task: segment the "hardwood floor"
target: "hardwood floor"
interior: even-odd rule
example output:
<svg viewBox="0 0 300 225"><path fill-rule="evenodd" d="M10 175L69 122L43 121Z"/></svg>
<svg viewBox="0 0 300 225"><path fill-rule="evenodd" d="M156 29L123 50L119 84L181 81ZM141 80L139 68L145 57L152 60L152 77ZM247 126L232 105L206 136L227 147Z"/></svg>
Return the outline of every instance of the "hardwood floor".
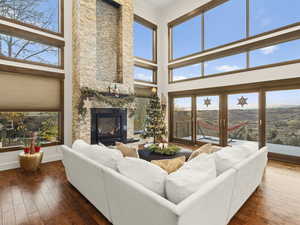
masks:
<svg viewBox="0 0 300 225"><path fill-rule="evenodd" d="M51 163L43 164L41 170L33 174L27 174L18 169L0 172L0 225L110 225L110 223L73 187L67 182L63 166L61 162L55 162ZM249 199L232 220L229 225L300 225L300 166L272 161L270 161L262 184L250 199Z"/></svg>

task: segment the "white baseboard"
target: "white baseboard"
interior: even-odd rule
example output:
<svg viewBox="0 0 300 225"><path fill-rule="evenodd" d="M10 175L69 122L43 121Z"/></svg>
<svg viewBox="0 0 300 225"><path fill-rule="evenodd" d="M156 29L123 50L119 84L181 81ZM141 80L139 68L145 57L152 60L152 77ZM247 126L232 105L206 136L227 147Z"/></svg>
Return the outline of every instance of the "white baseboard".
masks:
<svg viewBox="0 0 300 225"><path fill-rule="evenodd" d="M13 169L19 168L20 166L19 161L13 161L9 162L0 164L0 171L8 170ZM60 154L54 154L52 155L47 156L43 159L42 163L46 163L56 161L62 160L62 155Z"/></svg>

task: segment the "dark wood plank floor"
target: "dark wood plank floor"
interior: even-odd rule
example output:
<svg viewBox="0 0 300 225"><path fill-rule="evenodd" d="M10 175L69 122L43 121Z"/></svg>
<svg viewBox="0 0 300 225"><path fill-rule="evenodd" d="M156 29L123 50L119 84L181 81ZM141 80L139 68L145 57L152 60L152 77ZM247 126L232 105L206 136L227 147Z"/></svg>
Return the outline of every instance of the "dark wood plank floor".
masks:
<svg viewBox="0 0 300 225"><path fill-rule="evenodd" d="M63 166L61 162L55 162L51 163L43 164L41 170L34 174L27 174L18 169L0 172L0 225L109 225L110 223L74 188L67 182ZM270 161L261 187L255 193L246 203L232 220L229 225L300 225L300 166L272 161Z"/></svg>

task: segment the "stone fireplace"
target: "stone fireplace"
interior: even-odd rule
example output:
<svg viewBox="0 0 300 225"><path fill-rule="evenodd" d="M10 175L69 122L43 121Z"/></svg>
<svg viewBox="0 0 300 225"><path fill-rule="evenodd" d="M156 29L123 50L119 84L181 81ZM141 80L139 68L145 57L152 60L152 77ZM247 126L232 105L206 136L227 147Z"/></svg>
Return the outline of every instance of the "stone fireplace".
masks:
<svg viewBox="0 0 300 225"><path fill-rule="evenodd" d="M107 103L91 98L85 100L84 106L87 110L86 116L82 117L79 112L78 107L82 88L88 88L103 93L107 93L112 86L117 87L121 95L130 95L134 94L133 66L134 62L133 51L133 5L132 0L73 0L73 22L73 100L73 139L82 139L89 143L93 141L91 129L95 126L93 119L93 112L97 109L105 109L114 110L115 107ZM126 120L127 138L133 137L133 128L134 120L130 112L126 112ZM130 111L127 107L117 110L126 111Z"/></svg>

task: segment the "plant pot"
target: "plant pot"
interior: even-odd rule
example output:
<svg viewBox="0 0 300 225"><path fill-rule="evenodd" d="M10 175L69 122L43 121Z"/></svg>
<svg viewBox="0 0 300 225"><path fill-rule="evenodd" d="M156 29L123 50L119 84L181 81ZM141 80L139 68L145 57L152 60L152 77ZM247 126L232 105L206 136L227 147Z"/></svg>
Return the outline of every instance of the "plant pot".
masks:
<svg viewBox="0 0 300 225"><path fill-rule="evenodd" d="M30 152L30 148L29 147L25 147L27 148L24 148L24 153L27 154Z"/></svg>
<svg viewBox="0 0 300 225"><path fill-rule="evenodd" d="M40 152L41 148L40 146L35 146L35 151L36 153Z"/></svg>

